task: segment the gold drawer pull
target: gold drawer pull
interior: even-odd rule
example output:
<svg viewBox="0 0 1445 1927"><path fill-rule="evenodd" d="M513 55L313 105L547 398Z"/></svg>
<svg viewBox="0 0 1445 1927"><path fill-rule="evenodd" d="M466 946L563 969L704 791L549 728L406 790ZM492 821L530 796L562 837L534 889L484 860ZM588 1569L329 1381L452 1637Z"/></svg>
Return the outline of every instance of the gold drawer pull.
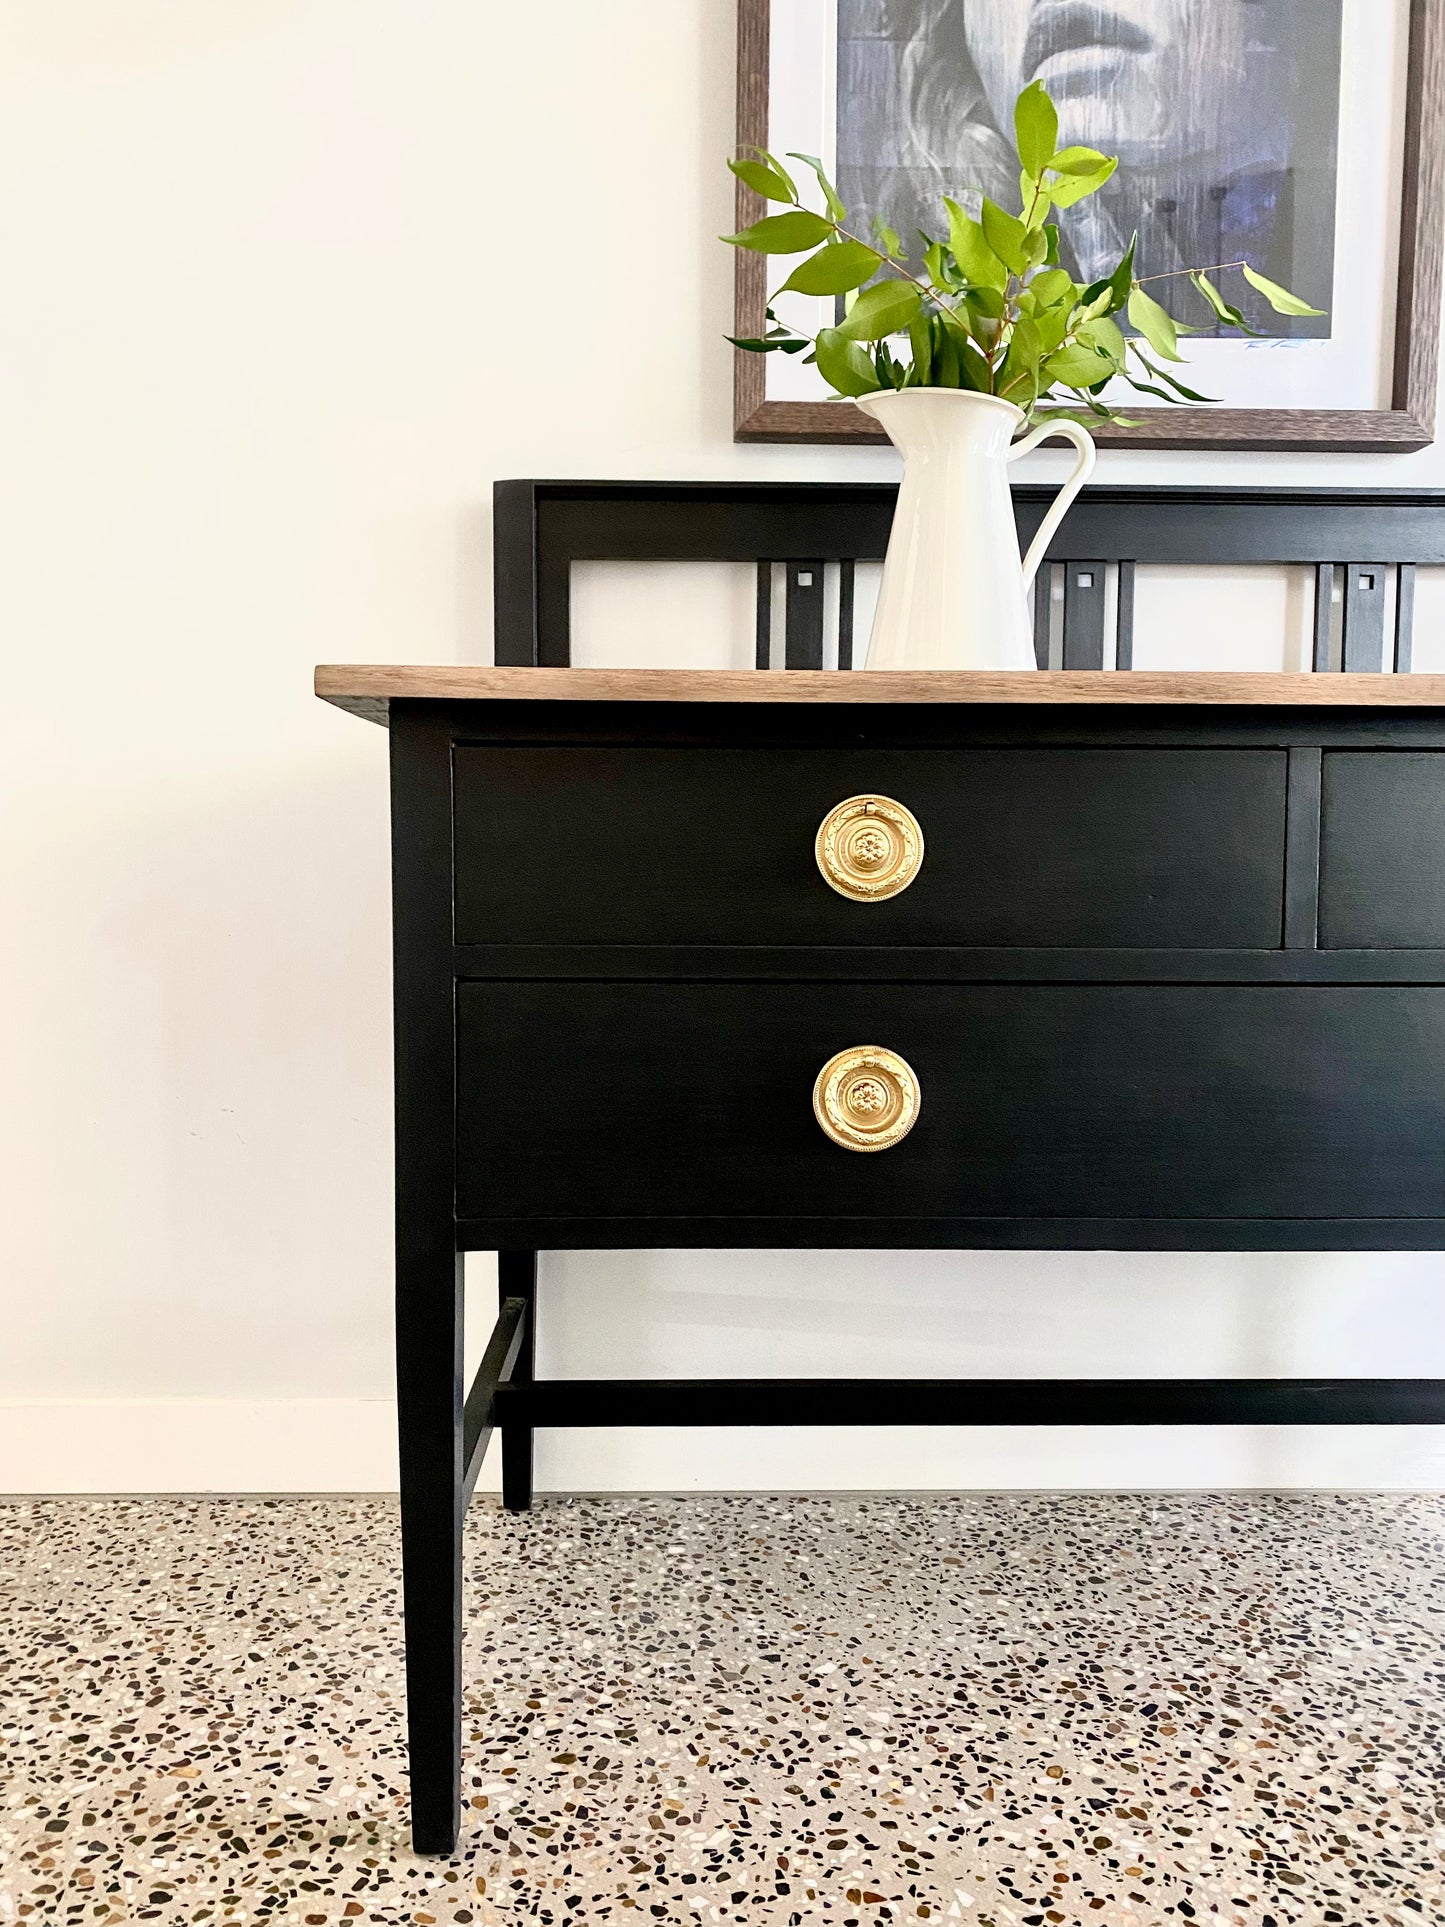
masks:
<svg viewBox="0 0 1445 1927"><path fill-rule="evenodd" d="M912 813L894 800L880 795L862 794L845 799L830 810L820 826L815 843L816 860L823 877L835 891L857 902L878 902L896 895L911 884L921 864L924 852L922 832Z"/></svg>
<svg viewBox="0 0 1445 1927"><path fill-rule="evenodd" d="M922 1104L916 1074L901 1056L879 1046L863 1046L846 1049L830 1059L821 1070L814 1085L813 1102L815 1117L827 1136L845 1149L863 1152L881 1151L898 1143L912 1129Z"/></svg>

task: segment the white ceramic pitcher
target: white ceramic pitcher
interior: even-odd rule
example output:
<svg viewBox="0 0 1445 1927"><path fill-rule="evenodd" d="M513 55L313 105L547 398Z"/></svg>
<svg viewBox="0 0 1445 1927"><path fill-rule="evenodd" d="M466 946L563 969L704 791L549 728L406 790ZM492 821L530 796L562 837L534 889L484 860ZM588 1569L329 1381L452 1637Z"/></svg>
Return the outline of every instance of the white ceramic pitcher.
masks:
<svg viewBox="0 0 1445 1927"><path fill-rule="evenodd" d="M857 405L879 422L903 455L905 463L866 660L867 670L1033 670L1036 665L1027 593L1055 529L1094 467L1095 445L1085 428L1069 420L1049 420L1016 442L1011 439L1026 419L1021 410L1005 400L968 391L923 387L862 397ZM1054 435L1072 441L1079 454L1073 471L1045 516L1021 566L1006 466Z"/></svg>

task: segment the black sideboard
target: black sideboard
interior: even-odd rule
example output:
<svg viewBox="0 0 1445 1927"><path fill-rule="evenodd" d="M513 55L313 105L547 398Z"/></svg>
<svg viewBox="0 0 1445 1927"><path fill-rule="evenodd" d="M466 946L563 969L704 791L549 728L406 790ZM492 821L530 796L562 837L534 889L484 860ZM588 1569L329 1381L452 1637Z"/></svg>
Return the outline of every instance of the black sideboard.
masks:
<svg viewBox="0 0 1445 1927"><path fill-rule="evenodd" d="M318 670L318 694L390 727L395 981L397 1338L412 1794L417 1847L449 1852L458 1829L462 1517L493 1428L501 1432L505 1503L529 1504L536 1426L705 1423L947 1423L1420 1422L1445 1420L1445 1382L1420 1380L829 1381L537 1381L532 1368L538 1248L749 1246L1383 1249L1445 1246L1445 677L1045 674L1021 677L358 668ZM462 1253L500 1252L500 1316L471 1389L462 1374Z"/></svg>

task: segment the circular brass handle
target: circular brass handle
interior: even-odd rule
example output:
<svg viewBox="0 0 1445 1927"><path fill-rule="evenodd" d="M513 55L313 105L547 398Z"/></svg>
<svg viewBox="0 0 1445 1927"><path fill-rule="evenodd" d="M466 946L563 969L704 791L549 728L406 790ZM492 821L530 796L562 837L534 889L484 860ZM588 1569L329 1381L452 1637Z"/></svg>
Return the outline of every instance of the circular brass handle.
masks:
<svg viewBox="0 0 1445 1927"><path fill-rule="evenodd" d="M813 1103L816 1119L828 1138L847 1149L864 1152L885 1150L898 1143L912 1129L921 1107L921 1095L916 1075L906 1061L892 1051L872 1045L849 1048L835 1055L821 1068L814 1086Z"/></svg>
<svg viewBox="0 0 1445 1927"><path fill-rule="evenodd" d="M896 801L880 795L863 794L845 799L828 812L817 833L815 855L821 874L833 889L856 902L878 902L896 895L908 887L918 872L925 851L920 826L910 811Z"/></svg>

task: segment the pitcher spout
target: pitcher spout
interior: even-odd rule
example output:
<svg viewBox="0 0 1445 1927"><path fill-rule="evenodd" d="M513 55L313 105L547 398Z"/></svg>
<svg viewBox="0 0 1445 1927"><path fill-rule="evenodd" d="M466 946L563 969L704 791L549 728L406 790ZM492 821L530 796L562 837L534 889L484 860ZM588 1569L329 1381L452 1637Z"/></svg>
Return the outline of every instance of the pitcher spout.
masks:
<svg viewBox="0 0 1445 1927"><path fill-rule="evenodd" d="M917 449L934 448L955 454L972 453L1002 454L1025 422L1023 411L1002 398L964 390L922 387L874 393L857 399L856 406L879 423L905 458Z"/></svg>

